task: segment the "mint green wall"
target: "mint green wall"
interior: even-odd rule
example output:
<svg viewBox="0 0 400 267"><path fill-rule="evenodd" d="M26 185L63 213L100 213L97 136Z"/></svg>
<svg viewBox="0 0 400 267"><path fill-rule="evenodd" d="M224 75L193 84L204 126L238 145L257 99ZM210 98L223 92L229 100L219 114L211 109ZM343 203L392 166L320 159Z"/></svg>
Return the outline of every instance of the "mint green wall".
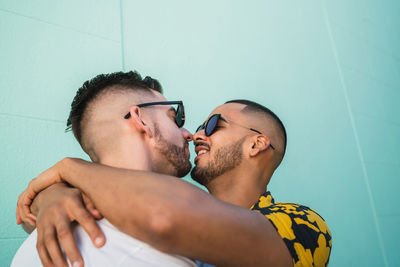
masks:
<svg viewBox="0 0 400 267"><path fill-rule="evenodd" d="M169 99L185 100L189 120L187 127L192 130L203 121L213 108L229 99L248 98L268 106L278 114L286 125L288 133L288 149L286 158L269 186L278 201L297 202L311 206L327 220L333 235L333 248L330 266L400 266L397 240L400 236L400 213L397 209L400 199L397 189L400 176L400 39L399 23L400 1L347 0L265 1L162 1L104 0L100 1L0 0L0 109L1 147L0 164L1 194L0 265L8 266L15 251L26 236L14 223L16 198L32 177L65 156L85 157L71 135L63 133L70 103L77 89L84 80L102 72L136 69L144 75L152 75L161 81Z"/></svg>

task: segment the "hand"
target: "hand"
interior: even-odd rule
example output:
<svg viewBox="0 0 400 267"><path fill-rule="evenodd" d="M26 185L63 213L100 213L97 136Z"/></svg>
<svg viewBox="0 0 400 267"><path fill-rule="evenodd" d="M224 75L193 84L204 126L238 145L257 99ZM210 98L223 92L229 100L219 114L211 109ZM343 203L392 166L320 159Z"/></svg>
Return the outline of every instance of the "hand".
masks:
<svg viewBox="0 0 400 267"><path fill-rule="evenodd" d="M30 228L28 232L29 233L30 233L35 229L36 225L36 218L32 217L30 217L30 213L26 213L23 211L25 211L23 203L23 199L25 198L26 190L19 195L17 203L16 214L16 224L18 224L18 225L23 223L24 228L25 230L25 226ZM36 197L32 203L33 204L37 202L37 198ZM30 208L28 212L31 212ZM29 224L29 225L26 224L30 223Z"/></svg>
<svg viewBox="0 0 400 267"><path fill-rule="evenodd" d="M82 226L89 236L96 247L100 247L104 245L105 239L103 234L94 219L101 219L102 217L93 204L87 197L82 195L78 189L68 187L62 183L58 183L46 189L40 193L41 200L37 215L37 247L40 258L44 266L68 266L63 254L61 248L63 248L67 257L74 266L83 266L83 260L71 230L71 222L76 221ZM83 198L87 204L90 210L84 207ZM95 218L91 215L96 215Z"/></svg>
<svg viewBox="0 0 400 267"><path fill-rule="evenodd" d="M35 197L39 192L53 184L63 182L60 172L61 165L63 161L62 160L50 168L43 172L36 178L35 178L29 183L28 188L18 197L17 212L16 216L17 218L17 224L20 224L22 221L30 223L33 226L35 226L36 216L31 212L30 207Z"/></svg>

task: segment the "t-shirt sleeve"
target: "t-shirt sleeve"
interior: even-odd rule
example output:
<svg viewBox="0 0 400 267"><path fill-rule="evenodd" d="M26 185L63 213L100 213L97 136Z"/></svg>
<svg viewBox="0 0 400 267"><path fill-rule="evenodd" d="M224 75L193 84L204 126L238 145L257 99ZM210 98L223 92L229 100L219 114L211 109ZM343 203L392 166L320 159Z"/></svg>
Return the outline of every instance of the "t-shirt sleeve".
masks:
<svg viewBox="0 0 400 267"><path fill-rule="evenodd" d="M328 265L332 242L330 231L325 221L313 210L305 206L289 203L276 203L263 208L262 205L256 205L253 209L263 214L273 225L287 246L292 257L293 261L295 267L302 266L326 266Z"/></svg>

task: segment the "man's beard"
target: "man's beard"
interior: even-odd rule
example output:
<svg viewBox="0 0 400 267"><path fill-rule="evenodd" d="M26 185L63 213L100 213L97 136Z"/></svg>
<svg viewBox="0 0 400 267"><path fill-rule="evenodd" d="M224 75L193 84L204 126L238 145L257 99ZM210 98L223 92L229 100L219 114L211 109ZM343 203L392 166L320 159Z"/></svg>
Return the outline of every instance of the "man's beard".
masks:
<svg viewBox="0 0 400 267"><path fill-rule="evenodd" d="M190 161L186 153L186 149L187 141L183 139L182 147L180 147L167 141L167 140L163 138L157 124L155 124L154 127L155 136L159 144L156 148L168 161L172 165L176 171L176 177L182 177L189 173L192 166Z"/></svg>
<svg viewBox="0 0 400 267"><path fill-rule="evenodd" d="M195 166L192 171L191 174L192 179L201 184L205 186L211 182L212 180L228 171L233 169L241 163L242 159L242 145L245 139L246 138L242 138L235 143L234 144L225 146L218 149L216 151L213 159L209 161L207 166L203 167Z"/></svg>

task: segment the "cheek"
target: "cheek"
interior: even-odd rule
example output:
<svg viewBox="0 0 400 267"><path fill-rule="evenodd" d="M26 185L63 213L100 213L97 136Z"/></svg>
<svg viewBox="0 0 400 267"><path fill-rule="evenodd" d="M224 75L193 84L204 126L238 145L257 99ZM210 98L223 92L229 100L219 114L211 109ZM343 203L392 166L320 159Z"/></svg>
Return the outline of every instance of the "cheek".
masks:
<svg viewBox="0 0 400 267"><path fill-rule="evenodd" d="M182 134L179 128L174 124L175 125L172 125L166 129L166 133L164 135L165 138L171 143L181 146L181 143L182 145L184 139Z"/></svg>
<svg viewBox="0 0 400 267"><path fill-rule="evenodd" d="M213 158L216 156L216 152L222 148L224 148L228 147L237 142L239 137L221 133L222 134L215 134L210 137L213 137L209 139L210 149L210 157Z"/></svg>
<svg viewBox="0 0 400 267"><path fill-rule="evenodd" d="M218 139L211 141L211 140L209 141L210 147L210 151L207 153L209 158L214 158L216 153L223 144L223 140L219 140Z"/></svg>
<svg viewBox="0 0 400 267"><path fill-rule="evenodd" d="M217 132L215 133L209 137L209 143L212 150L216 150L214 149L225 145L230 143L232 138L228 135L221 132L219 133Z"/></svg>

